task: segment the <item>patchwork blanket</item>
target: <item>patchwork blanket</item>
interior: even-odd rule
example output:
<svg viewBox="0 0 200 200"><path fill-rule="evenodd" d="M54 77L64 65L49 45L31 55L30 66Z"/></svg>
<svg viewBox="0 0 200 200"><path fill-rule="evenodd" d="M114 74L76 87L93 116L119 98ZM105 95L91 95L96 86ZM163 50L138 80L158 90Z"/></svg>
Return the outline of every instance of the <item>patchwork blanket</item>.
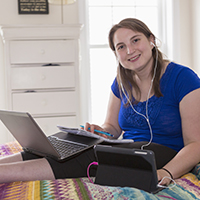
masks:
<svg viewBox="0 0 200 200"><path fill-rule="evenodd" d="M92 199L107 200L113 199L120 200L137 199L141 200L145 199L156 200L170 199L177 200L183 200L200 199L200 164L194 168L192 172L187 174L176 180L176 185L171 184L169 188L164 189L158 193L154 195L134 188L126 187L113 187L101 186L90 183L87 178L69 179L59 179L54 181L48 180L36 181L18 182L14 182L10 183L0 184L0 200L27 200L32 199L43 200L47 199L49 200L54 199L65 200L63 199L72 200L83 200ZM0 156L4 156L12 154L18 152L22 151L21 146L16 142L11 142L0 146Z"/></svg>

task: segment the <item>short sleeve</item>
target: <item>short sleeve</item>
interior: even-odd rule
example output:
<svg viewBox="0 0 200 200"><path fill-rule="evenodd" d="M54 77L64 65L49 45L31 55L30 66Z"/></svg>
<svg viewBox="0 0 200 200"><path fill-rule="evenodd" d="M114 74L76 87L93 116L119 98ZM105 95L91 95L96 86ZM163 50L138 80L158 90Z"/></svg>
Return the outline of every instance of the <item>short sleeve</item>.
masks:
<svg viewBox="0 0 200 200"><path fill-rule="evenodd" d="M115 78L111 86L111 89L115 96L119 98L120 98L120 94L118 85L117 80L116 78Z"/></svg>
<svg viewBox="0 0 200 200"><path fill-rule="evenodd" d="M185 96L192 91L197 89L200 88L200 80L196 73L189 68L185 67L178 73L177 80L176 79L175 85L176 99L180 102L183 98Z"/></svg>

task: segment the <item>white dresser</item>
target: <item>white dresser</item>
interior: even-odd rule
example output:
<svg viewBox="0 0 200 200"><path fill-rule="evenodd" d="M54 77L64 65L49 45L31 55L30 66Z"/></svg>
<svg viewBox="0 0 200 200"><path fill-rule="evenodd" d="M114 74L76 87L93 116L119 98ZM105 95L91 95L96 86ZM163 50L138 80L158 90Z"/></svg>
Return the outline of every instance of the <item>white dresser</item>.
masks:
<svg viewBox="0 0 200 200"><path fill-rule="evenodd" d="M73 127L79 126L80 120L79 118L80 114L79 80L79 37L81 26L79 25L71 25L25 26L5 26L1 27L1 34L4 42L5 58L5 78L7 90L6 95L7 108L10 110L21 111L25 111L30 113L38 123L45 133L49 135L58 131L56 125L63 125Z"/></svg>

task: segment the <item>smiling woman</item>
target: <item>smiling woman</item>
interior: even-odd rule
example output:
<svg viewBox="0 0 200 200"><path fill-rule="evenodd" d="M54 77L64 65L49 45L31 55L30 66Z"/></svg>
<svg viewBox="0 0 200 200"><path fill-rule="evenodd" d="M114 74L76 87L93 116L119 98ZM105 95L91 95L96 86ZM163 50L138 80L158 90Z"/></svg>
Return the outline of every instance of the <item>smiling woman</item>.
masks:
<svg viewBox="0 0 200 200"><path fill-rule="evenodd" d="M86 123L85 130L93 130L95 129L110 133L116 138L120 137L123 133L123 139L134 139L133 148L139 141L141 149L148 148L152 145L159 144L174 150L178 153L174 156L162 166L164 169L157 167L158 179L162 185L168 185L172 177L177 178L189 171L200 161L199 153L200 149L199 145L200 137L199 132L200 126L197 119L199 119L200 107L199 101L200 97L200 79L191 69L182 65L163 59L162 53L158 48L155 42L155 36L143 22L135 18L126 18L113 26L109 33L109 44L118 61L118 66L117 77L115 78L111 87L110 97L105 120L102 126L95 124ZM190 153L196 151L195 156L190 158ZM161 154L162 159L164 156L165 149ZM141 144L142 140L146 144Z"/></svg>
<svg viewBox="0 0 200 200"><path fill-rule="evenodd" d="M163 32L158 30L158 24L159 14L158 10L161 9L159 1L155 0L145 0L139 1L127 0L123 1L119 0L104 0L100 1L96 0L89 0L89 36L90 72L90 76L91 84L90 82L91 94L91 121L98 123L102 123L104 119L106 112L107 104L109 96L110 89L108 86L112 84L113 79L115 76L117 68L117 63L115 57L110 50L108 44L108 33L113 24L118 23L121 19L129 17L135 17L143 20L152 30L156 35L160 38L159 32ZM101 94L99 97L99 93L103 93L103 99ZM101 107L99 104L101 100ZM98 18L96 16L102 16Z"/></svg>

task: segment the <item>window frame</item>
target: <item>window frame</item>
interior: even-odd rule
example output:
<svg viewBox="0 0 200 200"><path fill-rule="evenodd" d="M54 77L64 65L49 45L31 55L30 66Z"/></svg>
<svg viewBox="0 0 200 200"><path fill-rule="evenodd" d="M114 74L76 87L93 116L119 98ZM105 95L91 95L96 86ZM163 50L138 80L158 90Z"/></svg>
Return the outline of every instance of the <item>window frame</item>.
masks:
<svg viewBox="0 0 200 200"><path fill-rule="evenodd" d="M91 47L94 48L104 48L109 46L107 44L99 45L90 45L89 42L89 11L88 0L80 0L79 2L78 0L79 6L79 20L81 24L84 24L84 27L81 33L80 44L81 54L80 69L81 73L80 78L80 87L81 109L81 116L80 118L83 124L87 121L92 121L92 115L91 117L92 112L91 103L91 91L90 68L90 61L89 63L90 57L89 52ZM172 0L158 0L158 27L162 27L159 31L159 36L158 40L162 42L161 43L159 47L164 54L169 55L168 59L173 58L173 54L172 47L170 44L172 43L172 32L171 27L173 14L170 18L167 14L170 8ZM87 80L86 82L84 81Z"/></svg>

